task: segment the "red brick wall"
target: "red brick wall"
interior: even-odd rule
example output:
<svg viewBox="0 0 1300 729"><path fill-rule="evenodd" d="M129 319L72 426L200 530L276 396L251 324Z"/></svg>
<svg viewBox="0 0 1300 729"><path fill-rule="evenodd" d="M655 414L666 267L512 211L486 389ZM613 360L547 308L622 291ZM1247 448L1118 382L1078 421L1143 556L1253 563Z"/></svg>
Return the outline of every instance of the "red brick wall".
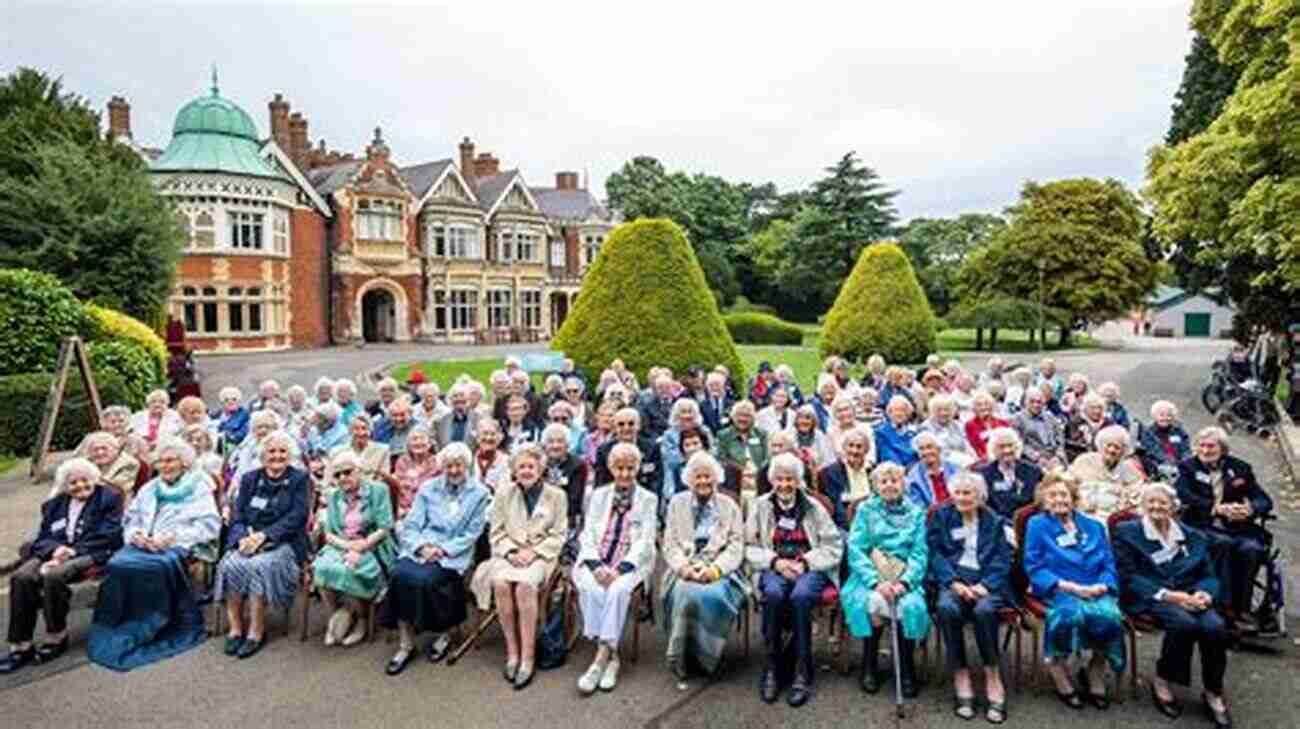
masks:
<svg viewBox="0 0 1300 729"><path fill-rule="evenodd" d="M579 236L576 227L563 227L562 234L565 241L566 257L566 272L571 275L577 275L580 269L579 246Z"/></svg>
<svg viewBox="0 0 1300 729"><path fill-rule="evenodd" d="M325 218L315 209L294 209L291 223L292 239L292 266L290 272L290 301L292 346L297 347L319 347L328 344L326 257L327 232Z"/></svg>
<svg viewBox="0 0 1300 729"><path fill-rule="evenodd" d="M407 331L411 339L415 339L419 334L423 316L423 308L421 296L423 277L419 275L391 276L374 276L358 274L334 275L334 334L336 343L343 343L349 340L349 334L358 305L358 291L370 281L383 278L392 281L400 286L406 295Z"/></svg>

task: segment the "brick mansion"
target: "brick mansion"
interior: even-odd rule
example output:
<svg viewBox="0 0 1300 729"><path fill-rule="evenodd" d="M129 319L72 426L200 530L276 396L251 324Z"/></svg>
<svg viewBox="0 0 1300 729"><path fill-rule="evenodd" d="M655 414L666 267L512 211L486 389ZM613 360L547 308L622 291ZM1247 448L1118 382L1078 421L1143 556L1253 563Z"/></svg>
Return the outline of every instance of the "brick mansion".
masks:
<svg viewBox="0 0 1300 729"><path fill-rule="evenodd" d="M517 169L502 170L497 156L477 150L468 136L458 143L458 157L401 165L378 129L362 154L339 153L309 140L307 119L278 94L268 103L269 136L261 137L251 117L241 107L220 95L215 80L209 93L187 103L178 111L166 149L148 148L132 138L128 101L117 95L108 102L109 135L139 152L148 162L157 190L174 202L186 240L168 313L184 324L192 347L204 351L270 350L372 341L482 342L546 339L560 326L578 294L581 275L617 220L581 185L576 172L557 172L553 187L530 186Z"/></svg>

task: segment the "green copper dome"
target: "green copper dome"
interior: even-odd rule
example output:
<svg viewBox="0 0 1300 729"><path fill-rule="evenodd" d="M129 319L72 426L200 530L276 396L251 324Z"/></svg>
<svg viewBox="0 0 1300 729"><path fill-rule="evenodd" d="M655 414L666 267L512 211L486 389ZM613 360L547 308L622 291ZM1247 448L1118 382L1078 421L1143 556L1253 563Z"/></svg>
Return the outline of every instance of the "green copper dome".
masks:
<svg viewBox="0 0 1300 729"><path fill-rule="evenodd" d="M163 172L221 172L260 177L288 179L277 167L261 156L257 130L250 116L235 103L219 95L214 75L213 86L209 95L196 98L181 108L175 117L172 140L161 156L151 164L151 170Z"/></svg>

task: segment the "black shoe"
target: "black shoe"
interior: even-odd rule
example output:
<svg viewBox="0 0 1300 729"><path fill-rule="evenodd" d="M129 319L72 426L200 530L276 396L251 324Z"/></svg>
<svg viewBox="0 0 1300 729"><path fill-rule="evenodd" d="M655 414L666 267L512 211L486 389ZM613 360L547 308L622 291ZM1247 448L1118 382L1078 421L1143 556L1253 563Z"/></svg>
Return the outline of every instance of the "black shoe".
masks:
<svg viewBox="0 0 1300 729"><path fill-rule="evenodd" d="M771 668L766 668L760 678L760 697L763 702L770 704L774 703L777 699L779 691L779 686L775 670Z"/></svg>
<svg viewBox="0 0 1300 729"><path fill-rule="evenodd" d="M919 692L915 672L915 641L904 639L899 641L900 688L900 692L904 698L916 698Z"/></svg>
<svg viewBox="0 0 1300 729"><path fill-rule="evenodd" d="M399 651L387 664L385 668L386 675L391 676L395 676L404 671L414 657L414 650L408 651Z"/></svg>
<svg viewBox="0 0 1300 729"><path fill-rule="evenodd" d="M1084 707L1084 702L1080 697L1078 691L1072 691L1066 694L1056 689L1055 694L1059 701L1074 710L1082 710Z"/></svg>
<svg viewBox="0 0 1300 729"><path fill-rule="evenodd" d="M1178 719L1181 715L1183 711L1182 704L1175 698L1167 702L1160 699L1155 688L1154 684L1151 685L1151 694L1153 702L1162 715L1170 719Z"/></svg>
<svg viewBox="0 0 1300 729"><path fill-rule="evenodd" d="M48 663L60 657L66 653L69 643L69 638L66 636L58 642L42 644L36 648L35 661L40 664Z"/></svg>
<svg viewBox="0 0 1300 729"><path fill-rule="evenodd" d="M516 674L513 686L515 690L521 690L527 687L532 681L535 675L535 666L523 664L522 661Z"/></svg>
<svg viewBox="0 0 1300 729"><path fill-rule="evenodd" d="M811 688L809 680L804 676L802 670L796 673L791 686L787 698L787 702L789 706L797 708L806 703L810 697L811 693Z"/></svg>
<svg viewBox="0 0 1300 729"><path fill-rule="evenodd" d="M428 662L433 663L438 663L446 657L450 650L451 642L449 636L438 636L428 645L425 652Z"/></svg>
<svg viewBox="0 0 1300 729"><path fill-rule="evenodd" d="M975 708L975 698L972 696L969 697L955 696L954 701L953 712L955 716L966 721L970 721L974 719L976 715Z"/></svg>
<svg viewBox="0 0 1300 729"><path fill-rule="evenodd" d="M878 660L879 648L879 635L863 639L863 661L860 673L860 686L863 691L869 694L874 694L878 692L881 686L879 678Z"/></svg>
<svg viewBox="0 0 1300 729"><path fill-rule="evenodd" d="M991 724L1000 724L1005 723L1007 716L1006 700L999 702L988 701L986 713L986 720Z"/></svg>
<svg viewBox="0 0 1300 729"><path fill-rule="evenodd" d="M1081 667L1078 672L1079 686L1082 687L1086 701L1099 710L1105 711L1109 709L1110 703L1108 696L1104 693L1100 695L1093 693L1087 669Z"/></svg>
<svg viewBox="0 0 1300 729"><path fill-rule="evenodd" d="M1202 691L1202 699L1204 710L1214 723L1217 729L1232 729L1233 725L1233 721L1230 712L1225 701L1225 708L1222 713L1215 711L1210 705L1206 694Z"/></svg>
<svg viewBox="0 0 1300 729"><path fill-rule="evenodd" d="M234 637L226 636L222 652L227 656L236 657L243 646L244 640L242 637Z"/></svg>
<svg viewBox="0 0 1300 729"><path fill-rule="evenodd" d="M4 659L0 659L0 674L7 674L15 672L21 669L34 661L36 652L34 648L28 648L27 650L19 651L11 651Z"/></svg>
<svg viewBox="0 0 1300 729"><path fill-rule="evenodd" d="M257 654L261 649L265 642L265 638L255 640L251 639L245 639L236 656L241 660L249 658Z"/></svg>

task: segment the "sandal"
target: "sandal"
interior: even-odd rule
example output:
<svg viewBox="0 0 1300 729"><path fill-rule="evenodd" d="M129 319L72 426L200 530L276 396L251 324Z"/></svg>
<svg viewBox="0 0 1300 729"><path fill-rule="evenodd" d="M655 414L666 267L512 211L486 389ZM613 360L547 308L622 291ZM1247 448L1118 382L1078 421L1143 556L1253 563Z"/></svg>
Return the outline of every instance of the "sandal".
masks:
<svg viewBox="0 0 1300 729"><path fill-rule="evenodd" d="M953 713L957 717L966 721L971 721L976 717L976 713L974 708L975 700L973 696L968 697L954 696L954 702Z"/></svg>
<svg viewBox="0 0 1300 729"><path fill-rule="evenodd" d="M992 724L1001 724L1005 722L1007 717L1006 703L1005 699L1000 702L989 701L988 704L985 717L988 722Z"/></svg>
<svg viewBox="0 0 1300 729"><path fill-rule="evenodd" d="M1079 684L1083 688L1087 701L1099 710L1104 711L1108 710L1110 706L1110 701L1105 691L1105 684L1102 685L1102 693L1098 694L1093 692L1089 674L1087 669L1081 667L1078 672Z"/></svg>

